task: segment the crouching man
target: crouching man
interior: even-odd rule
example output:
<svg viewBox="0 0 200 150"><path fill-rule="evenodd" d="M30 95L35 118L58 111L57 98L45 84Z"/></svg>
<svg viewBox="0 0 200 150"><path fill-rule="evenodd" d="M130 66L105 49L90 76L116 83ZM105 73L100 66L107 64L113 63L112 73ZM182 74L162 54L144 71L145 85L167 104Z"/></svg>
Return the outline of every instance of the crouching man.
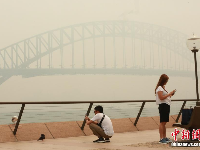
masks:
<svg viewBox="0 0 200 150"><path fill-rule="evenodd" d="M89 126L93 133L95 135L99 138L98 139L92 142L102 143L109 142L110 142L110 138L112 137L114 133L112 123L110 119L107 115L103 114L103 107L101 106L96 106L94 109L95 116L91 119L89 119L87 115L85 118L86 122Z"/></svg>

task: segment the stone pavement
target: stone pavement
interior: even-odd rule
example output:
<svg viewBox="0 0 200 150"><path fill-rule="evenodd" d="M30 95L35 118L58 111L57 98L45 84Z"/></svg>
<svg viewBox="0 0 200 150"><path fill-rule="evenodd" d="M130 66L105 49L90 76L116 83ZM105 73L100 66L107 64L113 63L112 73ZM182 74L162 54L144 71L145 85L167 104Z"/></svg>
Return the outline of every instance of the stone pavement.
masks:
<svg viewBox="0 0 200 150"><path fill-rule="evenodd" d="M73 137L63 138L50 139L46 139L43 141L35 141L37 140L29 141L24 141L12 142L0 143L0 150L134 150L144 150L148 149L152 150L167 149L177 149L184 150L188 149L195 150L200 150L200 147L196 148L185 148L171 147L167 144L160 144L158 143L159 139L159 136L158 129L154 130L151 130L139 131L120 133L115 133L113 137L111 138L111 142L109 143L93 143L92 141L98 139L94 135L86 136ZM171 138L172 138L170 133L174 131L174 128L167 128L167 136Z"/></svg>

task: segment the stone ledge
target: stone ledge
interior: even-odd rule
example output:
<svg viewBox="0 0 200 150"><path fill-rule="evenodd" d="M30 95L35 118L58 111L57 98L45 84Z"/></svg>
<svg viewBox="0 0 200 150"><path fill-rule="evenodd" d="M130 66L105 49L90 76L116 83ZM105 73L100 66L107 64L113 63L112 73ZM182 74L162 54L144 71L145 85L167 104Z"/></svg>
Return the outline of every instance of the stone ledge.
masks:
<svg viewBox="0 0 200 150"><path fill-rule="evenodd" d="M23 124L19 125L17 132L15 136L16 137L18 141L23 141L38 140L41 135L41 134L45 134L45 138L50 139L52 139L53 138L49 131L44 123L26 123L28 124ZM14 125L9 125L12 130L13 132L15 127Z"/></svg>
<svg viewBox="0 0 200 150"><path fill-rule="evenodd" d="M86 136L93 135L93 134L91 130L87 124L85 124L84 129L83 131ZM81 128L83 121L77 121L78 124L80 128Z"/></svg>
<svg viewBox="0 0 200 150"><path fill-rule="evenodd" d="M119 133L128 132L138 131L137 129L133 124L130 119L131 118L124 118L120 119L111 119L113 125L114 131L115 133Z"/></svg>
<svg viewBox="0 0 200 150"><path fill-rule="evenodd" d="M7 142L22 141L26 141L37 140L40 136L41 134L45 134L46 139L61 138L73 137L84 136L92 135L92 132L86 124L83 131L79 128L83 125L82 124L83 121L69 121L67 122L58 122L38 123L34 123L20 124L19 128L18 128L16 136L13 135L12 131L14 130L14 126L13 124L9 125L0 125L0 142ZM127 118L115 119L111 119L113 124L114 132L117 133L130 132L148 130L158 129L159 123L159 116L154 116L156 117L140 117L136 127L134 126L134 122L136 118ZM166 124L168 128L172 128L172 124L175 123L174 117L176 117L176 115L172 116L170 116L170 122Z"/></svg>
<svg viewBox="0 0 200 150"><path fill-rule="evenodd" d="M140 117L136 125L136 126L139 131L148 130L158 129L158 124L156 124L156 122L151 118L153 117ZM134 124L134 121L135 123L136 118L130 118Z"/></svg>
<svg viewBox="0 0 200 150"><path fill-rule="evenodd" d="M166 128L172 128L172 126L175 122L174 118L171 117L173 116L169 116L169 121L166 125ZM158 124L159 126L160 122L160 117L158 116L154 116L156 117L151 117L155 120L156 124Z"/></svg>
<svg viewBox="0 0 200 150"><path fill-rule="evenodd" d="M70 121L68 122L54 122L46 123L47 126L49 130L55 139L56 138L64 138L71 137L84 136L84 134L78 125L76 121Z"/></svg>
<svg viewBox="0 0 200 150"><path fill-rule="evenodd" d="M17 141L17 140L13 134L9 126L7 125L0 125L0 140L1 144L3 142L13 142Z"/></svg>

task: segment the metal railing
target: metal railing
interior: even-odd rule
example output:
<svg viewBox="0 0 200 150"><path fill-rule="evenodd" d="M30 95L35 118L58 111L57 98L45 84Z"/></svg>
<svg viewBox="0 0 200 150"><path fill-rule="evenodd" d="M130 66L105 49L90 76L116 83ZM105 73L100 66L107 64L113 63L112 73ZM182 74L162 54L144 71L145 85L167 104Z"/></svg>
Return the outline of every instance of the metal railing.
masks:
<svg viewBox="0 0 200 150"><path fill-rule="evenodd" d="M16 135L19 124L25 107L25 105L30 104L82 104L89 103L89 107L87 111L86 115L89 116L89 114L94 103L136 103L141 102L142 104L138 113L138 114L134 123L134 126L136 126L142 112L145 105L145 103L150 102L157 102L154 100L122 100L118 101L54 101L46 102L48 101L34 102L0 102L0 105L7 104L20 104L22 105L21 109L19 113L18 119L14 129L13 134ZM196 99L178 99L176 100L172 100L172 102L176 101L183 101L183 103L178 115L176 119L176 121L177 123L180 117L181 113L181 112L185 105L187 101L196 101ZM86 121L84 118L83 124L82 122L81 130L85 130L84 129L86 123Z"/></svg>

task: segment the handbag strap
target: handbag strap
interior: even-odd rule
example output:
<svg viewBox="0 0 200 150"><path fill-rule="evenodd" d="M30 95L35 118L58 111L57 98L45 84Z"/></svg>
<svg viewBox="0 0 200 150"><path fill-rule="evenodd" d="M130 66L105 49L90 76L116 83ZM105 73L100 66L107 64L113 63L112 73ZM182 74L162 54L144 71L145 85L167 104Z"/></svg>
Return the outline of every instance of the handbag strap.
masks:
<svg viewBox="0 0 200 150"><path fill-rule="evenodd" d="M105 114L104 114L99 124L101 126L102 123L105 117Z"/></svg>
<svg viewBox="0 0 200 150"><path fill-rule="evenodd" d="M164 88L161 86L167 93L169 92Z"/></svg>

